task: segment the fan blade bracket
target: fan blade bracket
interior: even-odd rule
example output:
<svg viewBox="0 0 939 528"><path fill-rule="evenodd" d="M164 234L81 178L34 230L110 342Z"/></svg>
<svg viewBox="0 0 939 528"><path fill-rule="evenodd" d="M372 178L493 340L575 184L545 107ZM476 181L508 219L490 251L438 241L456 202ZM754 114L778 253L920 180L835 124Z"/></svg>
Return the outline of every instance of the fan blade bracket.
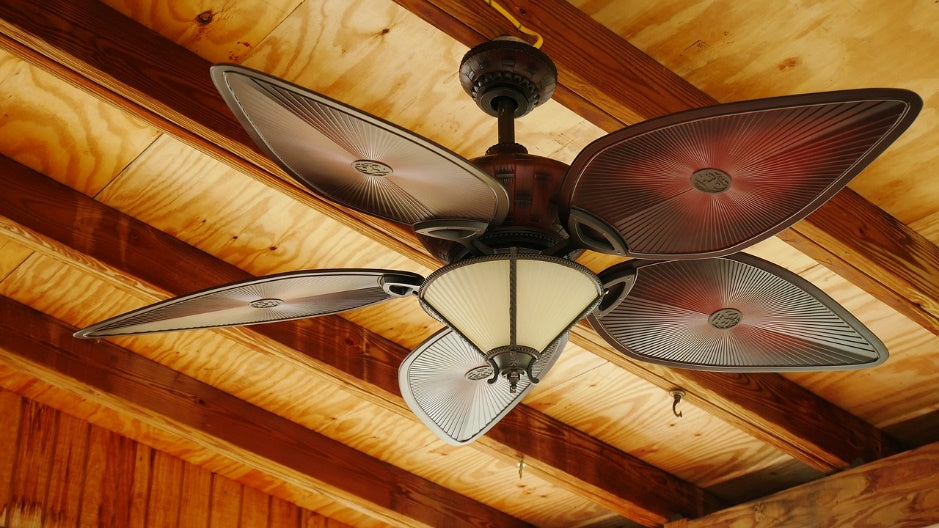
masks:
<svg viewBox="0 0 939 528"><path fill-rule="evenodd" d="M410 274L406 275L402 274L388 274L380 276L379 283L383 290L389 297L396 298L405 297L409 295L416 294L424 280L422 276Z"/></svg>
<svg viewBox="0 0 939 528"><path fill-rule="evenodd" d="M435 219L417 223L413 226L413 230L418 234L447 241L465 244L475 239L484 234L489 225L488 223L479 221L462 219Z"/></svg>
<svg viewBox="0 0 939 528"><path fill-rule="evenodd" d="M604 293L597 307L593 313L594 317L599 318L603 317L615 309L629 294L633 287L636 283L638 276L636 269L627 262L613 266L605 270L598 275L604 289Z"/></svg>
<svg viewBox="0 0 939 528"><path fill-rule="evenodd" d="M627 244L616 230L600 218L581 209L572 208L568 214L568 231L571 238L572 245L603 253L621 256L626 256L629 252Z"/></svg>

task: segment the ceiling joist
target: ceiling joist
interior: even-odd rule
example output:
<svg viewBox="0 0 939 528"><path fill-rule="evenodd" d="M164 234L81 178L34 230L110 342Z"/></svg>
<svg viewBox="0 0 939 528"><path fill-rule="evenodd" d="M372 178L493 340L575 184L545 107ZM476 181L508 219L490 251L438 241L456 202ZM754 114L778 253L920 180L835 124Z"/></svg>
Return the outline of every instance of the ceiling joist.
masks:
<svg viewBox="0 0 939 528"><path fill-rule="evenodd" d="M769 522L776 528L800 528L806 526L821 528L834 528L846 526L898 526L897 519L909 520L909 526L925 526L939 523L939 460L939 443L934 443L900 454L743 504L697 519L685 519L665 524L665 528L713 528L731 526L754 526Z"/></svg>
<svg viewBox="0 0 939 528"><path fill-rule="evenodd" d="M97 94L274 187L322 211L424 265L435 266L434 260L418 248L414 238L396 226L339 208L302 191L278 178L272 162L258 153L216 93L206 73L209 63L95 1L56 1L41 7L22 0L13 0L0 6L0 45ZM726 375L673 370L631 362L602 343L593 332L581 326L573 330L573 341L660 387L682 386L693 401L752 435L770 443L811 466L827 472L844 468L859 460L875 460L897 449L881 431L778 375ZM566 93L583 93L581 100L602 101L598 107L621 123L629 120L622 112L654 114L705 103L704 96L656 63L642 62L644 55L576 10L551 2L519 10L522 3L510 3L521 18L538 11L540 19L525 22L536 26L547 36L546 51L556 55ZM487 10L472 10L459 2L419 3L409 6L461 40L481 39L508 31L503 20ZM591 53L600 57L630 57L630 63L616 63L607 77L573 76L565 71L578 69L580 53ZM928 255L923 260L892 265L927 271L921 291L935 286L928 272L933 263L926 245L904 234L895 240L912 240L923 250L909 251L906 255ZM207 279L195 285L186 277L167 276L175 286L164 289L184 293L226 280ZM560 32L573 21L590 30L591 39L582 39ZM552 49L575 37L578 54ZM641 103L664 94L670 94L667 103ZM648 85L629 96L621 86ZM897 277L891 269L885 269L877 278ZM875 217L885 214L872 206ZM853 259L848 252L838 251L843 257ZM640 97L640 103L627 103L634 97ZM104 36L97 29L110 28Z"/></svg>

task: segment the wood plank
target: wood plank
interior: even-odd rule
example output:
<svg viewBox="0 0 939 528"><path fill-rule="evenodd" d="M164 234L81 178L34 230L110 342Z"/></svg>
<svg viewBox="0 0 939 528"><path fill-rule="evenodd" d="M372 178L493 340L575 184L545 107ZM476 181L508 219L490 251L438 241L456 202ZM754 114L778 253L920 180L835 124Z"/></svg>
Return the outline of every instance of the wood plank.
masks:
<svg viewBox="0 0 939 528"><path fill-rule="evenodd" d="M3 105L5 117L0 124L0 143L5 154L70 186L90 195L97 193L161 133L158 129L89 93L77 90L45 71L4 50L0 50L0 90L7 95Z"/></svg>
<svg viewBox="0 0 939 528"><path fill-rule="evenodd" d="M180 459L160 451L154 451L149 497L147 507L146 527L159 528L165 526L179 526L182 517L187 517L188 513L181 512L182 490L182 480L185 463Z"/></svg>
<svg viewBox="0 0 939 528"><path fill-rule="evenodd" d="M297 505L276 497L271 497L270 503L268 528L299 528L300 516L300 509Z"/></svg>
<svg viewBox="0 0 939 528"><path fill-rule="evenodd" d="M183 464L181 488L181 497L179 505L179 528L205 528L209 525L210 511L210 502L212 491L213 474L208 470L190 463Z"/></svg>
<svg viewBox="0 0 939 528"><path fill-rule="evenodd" d="M101 520L101 509L106 469L108 462L108 446L111 434L103 428L92 426L89 435L87 459L80 515L78 522L79 528L91 528L107 526Z"/></svg>
<svg viewBox="0 0 939 528"><path fill-rule="evenodd" d="M687 109L716 104L716 100L696 88L608 29L565 1L506 0L505 5L526 26L536 28L544 37L543 50L555 61L559 72L559 84L566 88L555 96L560 102L609 132L637 122ZM934 333L939 333L939 303L935 294L939 288L939 251L923 237L909 229L898 229L901 223L851 190L840 193L800 224L797 247L812 256L827 256L821 261L850 280L865 277L859 285ZM470 47L503 34L515 34L511 25L496 12L457 0L395 0ZM877 255L899 249L889 258L871 258L870 248L885 243L886 247L878 248ZM864 219L876 219L877 232L873 232ZM596 119L597 111L608 114L606 118ZM591 101L586 109L583 101Z"/></svg>
<svg viewBox="0 0 939 528"><path fill-rule="evenodd" d="M138 468L136 442L115 433L109 433L105 435L106 457L103 467L99 512L99 521L101 526L115 528L129 526L133 518L134 508L134 490L140 495L140 486L139 481L141 475L148 476L148 470L146 466Z"/></svg>
<svg viewBox="0 0 939 528"><path fill-rule="evenodd" d="M242 485L230 479L218 475L214 475L212 488L210 510L211 510L209 528L226 528L239 527L241 509Z"/></svg>
<svg viewBox="0 0 939 528"><path fill-rule="evenodd" d="M341 520L349 525L373 528L383 527L387 524L336 503L306 486L245 469L244 465L215 452L208 443L199 443L141 421L99 404L82 394L70 391L41 380L0 361L0 387L26 398L35 401L92 424L89 442L81 514L79 526L97 527L102 481L108 454L109 434L114 433L174 455L204 470L235 479L243 480L260 489L323 515ZM198 528L204 528L206 523L200 523ZM207 523L208 515L206 510L205 517ZM211 478L207 484L211 486Z"/></svg>
<svg viewBox="0 0 939 528"><path fill-rule="evenodd" d="M23 397L3 389L0 393L0 526L10 526L8 515L13 506L12 483L15 475L19 444L20 428L22 420Z"/></svg>
<svg viewBox="0 0 939 528"><path fill-rule="evenodd" d="M18 267L32 253L31 249L8 238L4 237L0 237L0 282L4 279Z"/></svg>
<svg viewBox="0 0 939 528"><path fill-rule="evenodd" d="M48 491L56 438L57 414L55 410L27 400L23 409L17 458L15 463L18 470L15 472L11 490L12 504L8 515L11 526L17 525L17 517L21 523L34 523L41 525L46 495Z"/></svg>
<svg viewBox="0 0 939 528"><path fill-rule="evenodd" d="M133 442L130 449L134 454L133 479L130 487L129 500L129 528L146 528L149 505L149 498L153 479L152 470L156 452L148 446L139 443ZM122 494L120 487L115 493ZM128 440L122 436L121 440Z"/></svg>
<svg viewBox="0 0 939 528"><path fill-rule="evenodd" d="M246 486L243 488L240 521L242 527L255 527L268 526L270 514L270 496L258 490L251 487Z"/></svg>
<svg viewBox="0 0 939 528"><path fill-rule="evenodd" d="M85 474L90 427L88 423L60 412L58 416L59 423L56 438L56 445L48 494L45 503L45 509L43 522L50 526L73 526L79 517Z"/></svg>
<svg viewBox="0 0 939 528"><path fill-rule="evenodd" d="M686 392L686 399L694 405L733 424L810 466L827 473L854 465L862 461L872 461L903 450L903 446L860 418L849 413L780 375L771 374L699 372L667 368L647 363L632 363L619 354L607 350L596 334L584 332L571 332L573 342L642 377L665 390L678 387Z"/></svg>
<svg viewBox="0 0 939 528"><path fill-rule="evenodd" d="M52 371L63 384L65 376L72 378L77 390L90 384L96 390L174 421L188 436L199 430L210 431L231 448L231 455L240 460L249 459L267 472L283 475L294 473L315 478L333 490L333 496L345 503L358 501L396 523L416 522L433 525L444 521L456 527L488 523L503 526L525 526L520 521L388 464L362 454L344 445L156 363L109 343L76 340L70 337L73 329L49 317L4 298L0 302L0 357L28 371ZM205 441L205 433L197 433Z"/></svg>
<svg viewBox="0 0 939 528"><path fill-rule="evenodd" d="M247 278L247 274L164 233L34 173L11 161L0 157L0 183L7 191L0 199L0 213L32 230L131 275L135 281L140 280L172 293L180 294L199 289L206 284L219 284ZM522 404L478 445L514 462L519 452L528 455L533 470L544 473L560 486L584 495L630 518L653 524L663 522L675 514L694 515L718 509L719 502L692 485ZM393 398L399 409L404 407L399 395L397 368L408 350L334 315L310 319L255 326L245 332L256 332L348 374L355 383L367 382L382 390L381 398ZM75 224L58 220L64 216L83 219ZM652 482L663 487L654 493L648 492ZM576 461L567 456L572 450L580 454ZM360 350L358 354L333 352L337 350ZM185 268L174 264L181 261L189 263Z"/></svg>
<svg viewBox="0 0 939 528"><path fill-rule="evenodd" d="M793 528L811 526L819 528L878 527L918 527L939 523L939 442L840 473L754 501L735 506L701 518L665 524L666 528L753 527Z"/></svg>

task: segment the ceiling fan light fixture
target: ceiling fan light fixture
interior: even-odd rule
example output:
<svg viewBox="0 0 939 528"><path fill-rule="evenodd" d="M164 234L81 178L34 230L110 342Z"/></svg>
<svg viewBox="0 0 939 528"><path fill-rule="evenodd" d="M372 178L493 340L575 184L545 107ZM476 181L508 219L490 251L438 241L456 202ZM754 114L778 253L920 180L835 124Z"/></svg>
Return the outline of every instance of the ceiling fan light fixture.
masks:
<svg viewBox="0 0 939 528"><path fill-rule="evenodd" d="M513 248L507 252L466 260L443 267L428 278L419 291L419 299L428 313L444 322L476 347L497 370L501 369L509 354L516 353L511 359L529 363L538 357L547 347L596 306L603 294L602 285L596 275L581 265L565 259L533 253L521 253Z"/></svg>

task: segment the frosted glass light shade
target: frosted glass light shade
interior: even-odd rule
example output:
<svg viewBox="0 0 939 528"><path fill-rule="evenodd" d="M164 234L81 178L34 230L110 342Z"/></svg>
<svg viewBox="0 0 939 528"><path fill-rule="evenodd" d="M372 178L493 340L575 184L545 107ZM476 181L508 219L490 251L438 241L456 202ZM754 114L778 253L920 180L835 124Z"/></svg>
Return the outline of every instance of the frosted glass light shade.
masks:
<svg viewBox="0 0 939 528"><path fill-rule="evenodd" d="M440 318L484 353L512 344L512 290L511 269L513 258L515 262L515 344L541 352L578 320L595 307L602 294L602 286L597 277L585 267L564 259L534 254L502 254L462 261L442 268L430 276L420 290L419 297L429 313Z"/></svg>

